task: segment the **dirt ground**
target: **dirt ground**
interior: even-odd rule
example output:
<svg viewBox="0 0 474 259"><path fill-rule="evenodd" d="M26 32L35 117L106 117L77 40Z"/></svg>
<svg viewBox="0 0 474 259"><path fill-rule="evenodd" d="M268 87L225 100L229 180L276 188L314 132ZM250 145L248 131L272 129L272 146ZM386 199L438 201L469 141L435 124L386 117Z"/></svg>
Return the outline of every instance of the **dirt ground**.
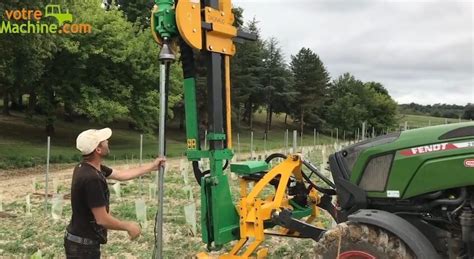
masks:
<svg viewBox="0 0 474 259"><path fill-rule="evenodd" d="M63 258L63 235L70 218L71 210L68 198L64 199L64 208L60 220L51 221L51 215L44 215L44 202L45 165L33 168L0 171L0 194L6 216L0 215L0 258L21 257L28 257L41 250L43 258ZM205 246L201 239L200 218L200 189L193 176L188 162L183 158L172 158L167 160L167 171L165 175L163 240L164 244L164 258L190 258L200 252L206 251ZM111 231L108 244L104 246L103 255L108 258L152 258L154 239L154 230L153 226L157 208L155 198L148 197L148 186L155 181L154 174L143 178L143 182L136 181L122 184L122 198L118 197L113 191L111 185L111 212L119 219L136 221L135 204L137 199L144 199L147 207L146 225L139 240L132 242L128 240L126 233L118 231ZM314 245L312 240L276 237L268 237L262 246L270 248L269 253L269 258L309 258L312 253ZM57 192L65 195L69 194L74 164L63 164L61 165L51 165L49 176L49 190L53 191L53 181L59 187ZM197 230L197 234L192 234L190 226L186 221L184 206L195 203ZM104 163L112 168L121 169L138 165L117 163ZM31 193L31 214L26 213L25 197ZM232 180L231 193L238 193L238 182ZM229 251L233 243L228 243L220 252ZM187 164L187 175L183 175L181 167ZM188 190L190 189L194 197L190 200Z"/></svg>
<svg viewBox="0 0 474 259"><path fill-rule="evenodd" d="M46 178L46 165L41 165L35 167L6 170L0 169L0 199L5 203L14 201L20 198L23 199L26 194L33 192L33 181L41 185L44 185ZM55 177L59 184L69 188L71 183L73 170L76 164L50 164L50 167L48 175L48 184L52 189L53 179ZM183 157L176 158L167 158L167 171L178 171L180 164L180 160L188 161ZM103 163L111 168L122 169L138 166L138 163L130 164L124 164L125 161L119 162L111 161ZM244 153L238 156L242 158L251 156L245 153ZM281 152L281 150L271 150L267 153L277 152ZM44 188L42 191L44 194Z"/></svg>
<svg viewBox="0 0 474 259"><path fill-rule="evenodd" d="M44 185L46 178L46 165L36 166L37 167L6 170L0 170L0 198L5 203L11 202L19 199L23 199L25 195L34 191L33 186L33 178L39 184ZM70 187L72 175L75 164L51 164L48 176L49 189L52 190L53 178L57 178L58 184ZM167 160L167 164L168 170L177 170L179 165L179 158L172 158ZM110 167L118 169L118 170L138 166L138 164L121 164L113 165L105 164ZM40 191L44 193L44 189Z"/></svg>

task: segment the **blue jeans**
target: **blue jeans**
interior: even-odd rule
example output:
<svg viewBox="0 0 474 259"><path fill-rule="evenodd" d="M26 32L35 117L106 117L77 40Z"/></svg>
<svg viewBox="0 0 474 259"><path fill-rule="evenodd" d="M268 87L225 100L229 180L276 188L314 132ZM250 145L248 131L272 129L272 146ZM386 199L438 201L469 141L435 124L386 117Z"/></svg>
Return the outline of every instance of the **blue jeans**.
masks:
<svg viewBox="0 0 474 259"><path fill-rule="evenodd" d="M66 257L69 259L100 259L100 246L99 244L95 245L85 245L70 241L71 240L64 239L64 244Z"/></svg>

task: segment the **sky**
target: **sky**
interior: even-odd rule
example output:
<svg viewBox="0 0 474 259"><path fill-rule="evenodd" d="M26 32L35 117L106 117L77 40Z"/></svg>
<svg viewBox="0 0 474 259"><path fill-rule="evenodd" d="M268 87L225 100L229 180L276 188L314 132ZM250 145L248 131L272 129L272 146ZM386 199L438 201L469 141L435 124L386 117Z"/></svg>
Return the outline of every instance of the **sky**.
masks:
<svg viewBox="0 0 474 259"><path fill-rule="evenodd" d="M274 36L279 42L288 62L303 46L309 48L319 55L333 79L347 71L362 81L376 81L382 83L388 90L391 96L400 104L413 102L423 104L445 103L463 105L474 102L474 0L395 0L391 1L375 0L286 0L233 0L233 5L244 8L244 18L247 22L254 17L258 20L263 40Z"/></svg>

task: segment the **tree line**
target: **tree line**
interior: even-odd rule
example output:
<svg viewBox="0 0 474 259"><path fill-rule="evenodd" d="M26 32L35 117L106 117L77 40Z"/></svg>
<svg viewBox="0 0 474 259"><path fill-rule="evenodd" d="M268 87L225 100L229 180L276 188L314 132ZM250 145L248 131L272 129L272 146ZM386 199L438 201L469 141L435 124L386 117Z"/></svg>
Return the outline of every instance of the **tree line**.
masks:
<svg viewBox="0 0 474 259"><path fill-rule="evenodd" d="M126 120L130 127L145 132L152 132L158 128L159 100L158 84L159 80L158 47L151 37L149 30L150 7L147 1L123 1L120 6L107 6L107 12L101 5L101 1L71 1L62 6L67 8L77 23L88 23L92 25L92 34L2 34L0 40L0 95L3 99L3 114L8 115L11 110L22 110L30 117L41 115L48 135L54 134L54 124L59 119L73 121L80 118L101 123L108 123L119 120ZM397 105L380 82L362 82L349 73L331 78L323 62L315 50L303 47L287 61L277 38L262 39L256 19L243 23L244 9L235 8L236 26L258 35L257 40L237 44L237 53L231 61L233 118L238 130L242 127L253 128L253 116L257 111L266 110L265 132L272 130L272 121L275 114L281 114L295 122L300 132L309 127L321 130L335 128L352 132L364 121L378 132L396 126ZM168 113L171 118L184 122L182 75L179 62L175 62L171 68ZM198 107L202 118L206 119L206 94L205 65L196 52ZM21 4L21 8L38 9L44 10L45 4L38 0L32 0ZM19 8L18 1L9 0L0 2L0 12Z"/></svg>
<svg viewBox="0 0 474 259"><path fill-rule="evenodd" d="M440 104L440 103L432 105L423 105L415 103L411 103L407 104L399 104L399 111L405 114L424 115L447 118L452 118L456 119L460 118L468 120L474 119L474 104L470 103L464 106L460 105L450 104Z"/></svg>

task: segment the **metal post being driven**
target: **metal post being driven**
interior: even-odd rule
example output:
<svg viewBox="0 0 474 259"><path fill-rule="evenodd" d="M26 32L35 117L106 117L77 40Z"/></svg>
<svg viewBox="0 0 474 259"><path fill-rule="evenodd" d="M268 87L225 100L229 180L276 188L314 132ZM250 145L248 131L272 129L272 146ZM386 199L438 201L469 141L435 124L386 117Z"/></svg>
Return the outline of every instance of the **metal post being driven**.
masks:
<svg viewBox="0 0 474 259"><path fill-rule="evenodd" d="M44 212L46 216L48 212L48 205L47 207L48 201L48 186L49 178L48 180L49 175L49 171L50 153L50 136L48 136L47 139L47 159L45 179L45 195L44 208Z"/></svg>
<svg viewBox="0 0 474 259"><path fill-rule="evenodd" d="M168 44L164 43L160 52L159 61L160 59L160 84L159 88L160 94L160 103L159 126L159 157L166 157L165 128L167 105L167 96L169 81L169 70L170 64L175 58ZM158 200L158 210L156 216L155 234L156 234L155 254L154 259L162 259L163 242L163 201L164 189L163 191L165 165L161 165L158 172L157 182L158 192L157 198Z"/></svg>

